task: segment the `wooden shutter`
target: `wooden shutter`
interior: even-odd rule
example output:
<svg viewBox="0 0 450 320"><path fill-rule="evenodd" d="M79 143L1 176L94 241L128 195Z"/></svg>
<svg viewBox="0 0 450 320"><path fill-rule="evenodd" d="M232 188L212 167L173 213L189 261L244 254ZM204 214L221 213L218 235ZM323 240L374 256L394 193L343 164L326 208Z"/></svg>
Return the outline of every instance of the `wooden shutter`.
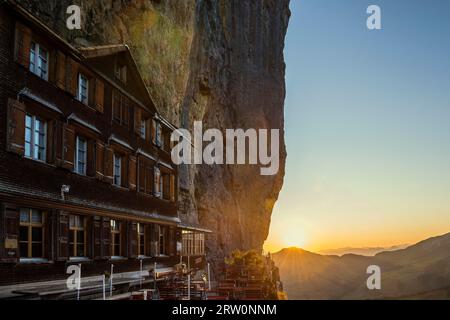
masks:
<svg viewBox="0 0 450 320"><path fill-rule="evenodd" d="M106 147L105 150L105 158L104 171L104 181L105 181L112 184L113 182L114 169L113 162L114 155L113 151L110 147Z"/></svg>
<svg viewBox="0 0 450 320"><path fill-rule="evenodd" d="M169 229L167 242L169 247L168 249L168 253L171 257L172 256L176 255L176 244L175 233L175 229L174 227L170 227Z"/></svg>
<svg viewBox="0 0 450 320"><path fill-rule="evenodd" d="M24 145L25 143L25 118L26 114L25 109L25 105L17 100L9 99L8 102L8 131L7 135L8 141L8 150L23 156L25 151Z"/></svg>
<svg viewBox="0 0 450 320"><path fill-rule="evenodd" d="M62 122L54 119L53 124L53 137L52 137L55 161L54 161L57 166L62 166L63 164L63 160L64 154L63 156L64 142L64 126Z"/></svg>
<svg viewBox="0 0 450 320"><path fill-rule="evenodd" d="M95 82L95 107L99 112L103 113L104 111L104 99L105 95L104 88L104 83L100 79L96 79Z"/></svg>
<svg viewBox="0 0 450 320"><path fill-rule="evenodd" d="M105 216L102 220L102 258L105 259L110 259L111 255L111 230L110 219L106 217Z"/></svg>
<svg viewBox="0 0 450 320"><path fill-rule="evenodd" d="M19 22L17 22L15 32L15 48L14 53L15 61L24 67L28 69L30 64L30 59L31 37L32 33L30 28L25 26Z"/></svg>
<svg viewBox="0 0 450 320"><path fill-rule="evenodd" d="M17 262L20 257L19 250L19 212L18 208L14 205L8 204L1 204L0 221L0 261L5 262Z"/></svg>
<svg viewBox="0 0 450 320"><path fill-rule="evenodd" d="M96 170L95 175L97 179L102 180L103 180L104 175L105 155L105 144L97 139L96 144L95 152L96 154Z"/></svg>
<svg viewBox="0 0 450 320"><path fill-rule="evenodd" d="M127 156L122 155L121 158L121 186L126 188L127 187L129 186L128 174L129 170L129 161Z"/></svg>
<svg viewBox="0 0 450 320"><path fill-rule="evenodd" d="M138 191L144 193L146 192L145 175L146 174L145 169L145 164L143 159L141 158L143 157L139 157L138 160L139 166L137 174L138 178Z"/></svg>
<svg viewBox="0 0 450 320"><path fill-rule="evenodd" d="M68 242L69 232L69 217L66 213L60 212L58 216L57 223L57 260L60 261L64 261L68 259L69 257L69 246Z"/></svg>
<svg viewBox="0 0 450 320"><path fill-rule="evenodd" d="M152 140L151 140L156 146L157 142L157 123L155 119L152 119L152 124L151 128L152 136Z"/></svg>
<svg viewBox="0 0 450 320"><path fill-rule="evenodd" d="M163 177L163 193L164 199L169 200L170 200L170 175L168 174L164 174Z"/></svg>
<svg viewBox="0 0 450 320"><path fill-rule="evenodd" d="M136 190L137 179L136 175L137 167L137 161L135 156L129 156L129 160L128 177L128 184L130 189L134 191L135 190Z"/></svg>
<svg viewBox="0 0 450 320"><path fill-rule="evenodd" d="M134 110L134 125L135 133L140 136L141 136L141 128L142 116L142 112L141 108L137 107L135 107Z"/></svg>
<svg viewBox="0 0 450 320"><path fill-rule="evenodd" d="M129 242L128 251L128 257L131 258L137 258L138 254L137 245L138 247L138 227L136 222L129 222L128 231L128 238Z"/></svg>
<svg viewBox="0 0 450 320"><path fill-rule="evenodd" d="M172 174L170 176L170 200L174 202L176 199L175 193L176 187L176 181L175 176L176 175Z"/></svg>
<svg viewBox="0 0 450 320"><path fill-rule="evenodd" d="M73 171L74 169L75 144L75 132L71 127L66 125L64 128L64 144L63 167L68 170Z"/></svg>
<svg viewBox="0 0 450 320"><path fill-rule="evenodd" d="M66 60L66 89L74 98L77 94L78 84L78 65L71 57L67 57Z"/></svg>
<svg viewBox="0 0 450 320"><path fill-rule="evenodd" d="M90 140L88 141L87 152L87 168L86 172L87 176L94 177L96 174L96 141L94 140Z"/></svg>
<svg viewBox="0 0 450 320"><path fill-rule="evenodd" d="M102 259L102 221L100 217L95 217L93 218L92 231L92 243L93 251L92 255L93 259L97 260Z"/></svg>
<svg viewBox="0 0 450 320"><path fill-rule="evenodd" d="M145 136L146 141L152 142L150 141L152 141L152 119L147 119L146 122L146 138Z"/></svg>
<svg viewBox="0 0 450 320"><path fill-rule="evenodd" d="M56 58L56 84L60 89L65 90L66 86L66 57L61 51L57 51Z"/></svg>
<svg viewBox="0 0 450 320"><path fill-rule="evenodd" d="M129 231L128 231L130 226L128 222L124 221L121 221L120 224L120 229L121 247L120 256L127 257L129 253L129 242L128 235Z"/></svg>
<svg viewBox="0 0 450 320"><path fill-rule="evenodd" d="M46 162L52 164L56 163L55 162L55 150L56 144L54 143L55 133L55 124L56 120L53 120L48 123L47 128L47 139Z"/></svg>
<svg viewBox="0 0 450 320"><path fill-rule="evenodd" d="M128 98L124 96L122 96L122 124L128 126L129 124L130 107L130 103Z"/></svg>
<svg viewBox="0 0 450 320"><path fill-rule="evenodd" d="M86 252L86 256L92 258L94 257L94 247L93 238L94 240L93 231L93 217L85 217L85 225L84 223L85 231L85 238L86 244L85 242Z"/></svg>
<svg viewBox="0 0 450 320"><path fill-rule="evenodd" d="M155 183L154 180L154 168L150 166L147 166L145 170L146 187L146 191L144 191L148 194L152 194L153 193L155 189L154 188Z"/></svg>
<svg viewBox="0 0 450 320"><path fill-rule="evenodd" d="M115 88L113 91L112 105L113 111L113 120L114 120L120 123L121 121L121 95Z"/></svg>

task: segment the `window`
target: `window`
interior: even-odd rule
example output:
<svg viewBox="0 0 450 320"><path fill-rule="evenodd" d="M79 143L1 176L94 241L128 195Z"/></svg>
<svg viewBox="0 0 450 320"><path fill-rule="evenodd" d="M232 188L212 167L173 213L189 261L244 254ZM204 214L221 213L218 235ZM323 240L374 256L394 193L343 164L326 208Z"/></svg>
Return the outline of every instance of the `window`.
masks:
<svg viewBox="0 0 450 320"><path fill-rule="evenodd" d="M30 64L29 68L31 72L43 79L48 81L48 53L47 49L38 43L32 42L30 50Z"/></svg>
<svg viewBox="0 0 450 320"><path fill-rule="evenodd" d="M139 192L151 195L153 191L155 181L154 180L154 167L148 162L141 158L139 158L139 169L138 173L139 177L138 183L139 181Z"/></svg>
<svg viewBox="0 0 450 320"><path fill-rule="evenodd" d="M89 89L89 81L87 77L83 74L80 73L78 76L78 94L77 96L79 101L85 104L86 105L88 105Z"/></svg>
<svg viewBox="0 0 450 320"><path fill-rule="evenodd" d="M32 159L45 162L46 160L46 123L40 119L34 116L26 115L25 124L25 156Z"/></svg>
<svg viewBox="0 0 450 320"><path fill-rule="evenodd" d="M125 65L118 63L116 63L115 68L115 74L116 78L125 83L127 82L127 69Z"/></svg>
<svg viewBox="0 0 450 320"><path fill-rule="evenodd" d="M165 234L166 228L162 226L159 226L159 243L158 241L159 247L159 254L161 255L165 255L166 253L166 249L165 251L166 245L166 238Z"/></svg>
<svg viewBox="0 0 450 320"><path fill-rule="evenodd" d="M139 223L138 226L138 256L145 256L146 251L145 248L145 228L143 224Z"/></svg>
<svg viewBox="0 0 450 320"><path fill-rule="evenodd" d="M160 197L162 196L162 184L161 173L159 168L155 167L154 170L154 184L155 196Z"/></svg>
<svg viewBox="0 0 450 320"><path fill-rule="evenodd" d="M82 216L72 215L69 218L69 252L70 256L75 257L86 257L86 250L85 227L85 220Z"/></svg>
<svg viewBox="0 0 450 320"><path fill-rule="evenodd" d="M152 135L153 133L153 142L156 146L161 147L162 145L162 128L161 123L153 119L152 122L153 130Z"/></svg>
<svg viewBox="0 0 450 320"><path fill-rule="evenodd" d="M128 126L129 124L130 106L129 99L122 94L120 93L116 90L114 90L113 93L113 120L118 123L122 125Z"/></svg>
<svg viewBox="0 0 450 320"><path fill-rule="evenodd" d="M202 233L197 233L192 231L184 230L183 229L182 236L182 255L204 255L205 251L205 235Z"/></svg>
<svg viewBox="0 0 450 320"><path fill-rule="evenodd" d="M121 254L121 223L115 220L110 220L111 226L111 256L120 256Z"/></svg>
<svg viewBox="0 0 450 320"><path fill-rule="evenodd" d="M75 166L75 172L81 175L86 175L87 154L87 142L84 138L80 137L77 137L76 142L76 153L75 157L76 161Z"/></svg>
<svg viewBox="0 0 450 320"><path fill-rule="evenodd" d="M20 250L20 258L43 258L44 254L44 215L41 211L33 209L26 208L22 208L20 211L20 232L19 236Z"/></svg>
<svg viewBox="0 0 450 320"><path fill-rule="evenodd" d="M140 129L140 137L143 139L147 138L146 137L146 120L141 120Z"/></svg>
<svg viewBox="0 0 450 320"><path fill-rule="evenodd" d="M114 154L114 185L119 186L121 186L121 165L122 160L121 156Z"/></svg>

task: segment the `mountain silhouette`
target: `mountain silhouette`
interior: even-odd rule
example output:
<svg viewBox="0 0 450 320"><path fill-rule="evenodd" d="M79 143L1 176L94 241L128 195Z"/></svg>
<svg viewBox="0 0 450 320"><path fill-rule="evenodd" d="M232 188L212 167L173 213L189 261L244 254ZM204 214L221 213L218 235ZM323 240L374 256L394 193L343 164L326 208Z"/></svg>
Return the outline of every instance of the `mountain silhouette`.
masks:
<svg viewBox="0 0 450 320"><path fill-rule="evenodd" d="M272 255L273 259L280 270L281 279L289 299L450 299L450 233L444 235L427 239L404 249L379 253L372 257L351 254L347 254L340 257L333 255L322 255L297 248L286 248ZM381 290L369 290L366 283L369 276L366 269L372 265L378 265L381 269Z"/></svg>

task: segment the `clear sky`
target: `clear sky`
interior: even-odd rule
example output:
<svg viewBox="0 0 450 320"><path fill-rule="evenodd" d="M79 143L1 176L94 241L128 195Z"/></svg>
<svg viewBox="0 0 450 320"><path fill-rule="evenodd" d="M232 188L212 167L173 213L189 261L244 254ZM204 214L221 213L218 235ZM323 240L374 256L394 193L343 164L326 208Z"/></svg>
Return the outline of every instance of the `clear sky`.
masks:
<svg viewBox="0 0 450 320"><path fill-rule="evenodd" d="M383 246L411 243L430 237L450 232L450 0L291 0L292 15L288 33L285 53L287 66L286 133L288 156L285 183L273 213L270 235L265 248L272 251L289 246L296 246L315 251L340 247ZM382 30L369 31L366 26L367 8L371 4L380 5L382 14Z"/></svg>

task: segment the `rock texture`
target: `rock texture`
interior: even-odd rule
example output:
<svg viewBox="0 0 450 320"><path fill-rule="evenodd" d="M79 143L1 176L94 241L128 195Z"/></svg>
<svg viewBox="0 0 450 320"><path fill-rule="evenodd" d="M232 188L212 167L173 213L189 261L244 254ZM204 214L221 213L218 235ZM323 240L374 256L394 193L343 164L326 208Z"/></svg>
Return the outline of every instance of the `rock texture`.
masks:
<svg viewBox="0 0 450 320"><path fill-rule="evenodd" d="M231 250L238 249L261 248L268 234L272 209L276 201L283 182L286 153L284 145L284 127L285 67L283 55L284 41L290 15L289 0L98 0L87 1L51 0L41 1L19 0L22 4L70 41L78 45L117 43L127 43L132 49L160 112L177 126L192 130L194 121L203 121L204 129L211 128L257 128L280 129L280 169L277 176L260 176L259 166L182 166L180 180L182 202L179 209L183 218L193 223L199 223L215 232L208 237L207 246L210 258L214 262L221 261ZM66 10L68 6L77 3L82 7L82 30L74 32L65 28Z"/></svg>

